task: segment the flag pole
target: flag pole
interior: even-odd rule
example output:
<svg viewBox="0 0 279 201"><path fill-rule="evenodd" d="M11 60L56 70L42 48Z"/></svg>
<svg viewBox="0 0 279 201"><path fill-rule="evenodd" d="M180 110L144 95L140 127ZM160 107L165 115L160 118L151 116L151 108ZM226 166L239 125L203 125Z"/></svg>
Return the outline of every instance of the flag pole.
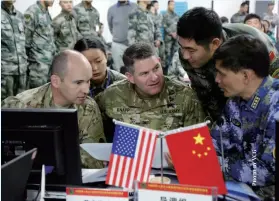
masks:
<svg viewBox="0 0 279 201"><path fill-rule="evenodd" d="M163 140L164 134L160 133L162 134L159 134L158 136L160 140L160 144L161 148L160 146L161 161L161 182L163 185Z"/></svg>
<svg viewBox="0 0 279 201"><path fill-rule="evenodd" d="M164 132L165 137L167 135L175 134L177 133L186 131L199 128L206 126L211 123L208 119L207 121L206 121L202 123L197 124L189 126L176 129L171 130Z"/></svg>

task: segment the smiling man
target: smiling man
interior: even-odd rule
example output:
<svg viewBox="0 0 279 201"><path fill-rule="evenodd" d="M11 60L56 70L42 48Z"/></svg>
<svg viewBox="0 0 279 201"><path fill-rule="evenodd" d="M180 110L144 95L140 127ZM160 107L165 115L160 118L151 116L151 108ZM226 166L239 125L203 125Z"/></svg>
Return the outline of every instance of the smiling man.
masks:
<svg viewBox="0 0 279 201"><path fill-rule="evenodd" d="M105 130L105 134L108 141L111 142L113 138L113 124L111 127L111 119L115 119L121 121L132 124L163 131L191 125L205 121L205 117L200 103L195 93L192 89L181 82L168 79L167 77L164 77L161 65L152 47L146 43L135 43L126 49L123 56L123 61L128 71L126 74L128 80L121 81L115 84L110 86L96 98L98 104L103 115L104 124L106 125Z"/></svg>
<svg viewBox="0 0 279 201"><path fill-rule="evenodd" d="M96 143L105 141L102 120L99 109L95 101L89 97L87 95L89 91L90 81L92 74L91 66L87 59L80 53L71 50L67 50L62 52L55 57L52 63L51 82L39 87L25 91L15 96L9 97L2 102L2 108L65 108L63 109L72 108L77 109L78 115L80 139L80 143ZM100 162L92 159L88 154L81 150L81 157L83 166L87 168L100 168L104 165Z"/></svg>
<svg viewBox="0 0 279 201"><path fill-rule="evenodd" d="M273 197L275 193L274 187L275 183L275 158L273 153L275 149L275 134L276 136L274 114L279 111L279 80L271 78L268 74L269 58L268 51L263 42L249 35L241 35L232 38L225 42L215 53L216 66L217 72L216 81L220 87L224 92L224 96L229 98L225 106L223 116L223 122L218 126L214 126L211 132L217 153L221 156L221 144L223 144L224 152L224 157L225 177L248 184L262 200ZM221 139L221 132L223 134Z"/></svg>

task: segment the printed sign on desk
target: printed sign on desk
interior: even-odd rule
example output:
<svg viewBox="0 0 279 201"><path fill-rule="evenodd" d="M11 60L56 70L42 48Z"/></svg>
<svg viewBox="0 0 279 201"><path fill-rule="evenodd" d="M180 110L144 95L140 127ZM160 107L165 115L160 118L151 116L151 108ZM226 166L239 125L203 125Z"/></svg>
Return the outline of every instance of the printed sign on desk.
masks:
<svg viewBox="0 0 279 201"><path fill-rule="evenodd" d="M66 191L66 201L128 201L129 199L129 197L128 192L119 190L100 189L80 188L67 188Z"/></svg>
<svg viewBox="0 0 279 201"><path fill-rule="evenodd" d="M216 200L216 195L217 191L216 188L198 187L169 184L144 183L140 183L136 186L138 187L137 191L138 201L198 201L211 201Z"/></svg>

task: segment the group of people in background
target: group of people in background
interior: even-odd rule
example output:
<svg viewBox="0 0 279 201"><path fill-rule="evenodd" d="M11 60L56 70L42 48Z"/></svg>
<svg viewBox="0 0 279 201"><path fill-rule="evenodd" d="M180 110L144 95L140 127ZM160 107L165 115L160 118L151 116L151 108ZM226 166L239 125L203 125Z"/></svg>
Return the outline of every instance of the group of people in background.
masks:
<svg viewBox="0 0 279 201"><path fill-rule="evenodd" d="M73 1L60 1L61 13L52 20L47 9L54 3L49 0L41 0L30 6L23 15L14 8L14 0L2 1L1 26L2 33L1 44L1 88L2 108L75 108L78 112L80 143L93 143L112 142L114 134L113 119L127 123L162 131L184 127L210 120L211 135L226 179L247 183L260 198L265 199L273 198L275 190L275 113L279 111L279 81L274 77L278 76L279 62L278 53L272 40L256 23L252 14L244 16L243 23L229 23L223 24L215 11L200 7L191 8L180 17L174 12L175 1L167 1L168 9L164 15L159 14L158 1L139 1L135 4L126 0L120 0L108 9L107 18L110 31L113 37L111 47L102 38L102 24L99 19L99 13L92 5L92 0L84 0L73 8ZM90 156L81 149L81 158L83 166L87 168L102 168L104 164ZM256 152L257 164L256 169L252 158ZM171 167L172 160L168 155L168 161ZM108 66L110 60L114 61L112 65ZM181 160L186 160L182 155Z"/></svg>

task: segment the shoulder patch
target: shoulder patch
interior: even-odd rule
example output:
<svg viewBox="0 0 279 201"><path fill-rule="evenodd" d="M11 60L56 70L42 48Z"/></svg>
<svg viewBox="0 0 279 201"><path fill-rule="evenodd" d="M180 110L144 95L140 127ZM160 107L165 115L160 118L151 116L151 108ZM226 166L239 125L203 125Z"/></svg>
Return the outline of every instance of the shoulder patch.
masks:
<svg viewBox="0 0 279 201"><path fill-rule="evenodd" d="M275 160L276 156L275 158L276 153L275 155L276 151L276 146L273 150L273 156Z"/></svg>
<svg viewBox="0 0 279 201"><path fill-rule="evenodd" d="M270 51L269 53L270 63L271 64L275 61L276 57L276 56L274 51Z"/></svg>
<svg viewBox="0 0 279 201"><path fill-rule="evenodd" d="M24 14L25 23L29 23L31 20L31 15L29 14Z"/></svg>

